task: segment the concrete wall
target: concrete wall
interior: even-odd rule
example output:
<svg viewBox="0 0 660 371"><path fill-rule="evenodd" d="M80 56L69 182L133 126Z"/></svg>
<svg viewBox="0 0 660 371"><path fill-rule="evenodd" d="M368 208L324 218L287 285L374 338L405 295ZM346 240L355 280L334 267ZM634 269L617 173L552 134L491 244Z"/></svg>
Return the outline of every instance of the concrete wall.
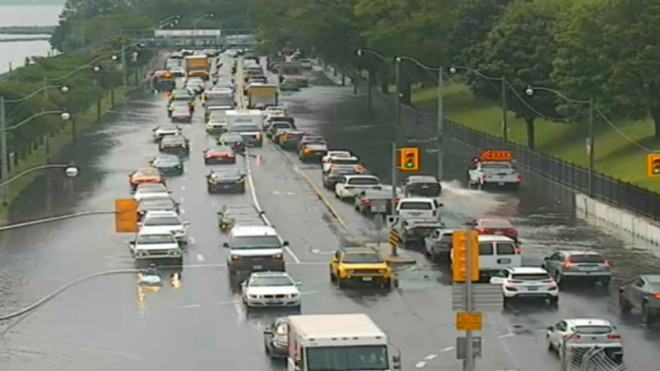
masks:
<svg viewBox="0 0 660 371"><path fill-rule="evenodd" d="M656 245L660 245L660 226L652 221L594 199L582 194L575 194L575 208L577 217L598 224L603 225L609 228L614 228L634 238Z"/></svg>

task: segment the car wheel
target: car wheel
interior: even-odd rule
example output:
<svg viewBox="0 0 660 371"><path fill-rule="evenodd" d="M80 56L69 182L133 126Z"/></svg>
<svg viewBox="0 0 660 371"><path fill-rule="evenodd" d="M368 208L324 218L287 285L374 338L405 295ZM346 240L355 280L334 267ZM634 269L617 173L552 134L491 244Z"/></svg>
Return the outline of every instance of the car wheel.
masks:
<svg viewBox="0 0 660 371"><path fill-rule="evenodd" d="M362 213L362 212L359 206L357 205L355 205L354 208L356 212Z"/></svg>
<svg viewBox="0 0 660 371"><path fill-rule="evenodd" d="M332 272L331 270L330 273L330 279L332 283L333 281L333 283L337 281L336 277Z"/></svg>
<svg viewBox="0 0 660 371"><path fill-rule="evenodd" d="M556 307L558 306L558 297L551 297L549 301L551 306Z"/></svg>
<svg viewBox="0 0 660 371"><path fill-rule="evenodd" d="M264 350L267 355L271 356L271 351L269 347L265 341L264 344Z"/></svg>
<svg viewBox="0 0 660 371"><path fill-rule="evenodd" d="M205 158L204 161L204 162L207 166L210 162L209 159Z"/></svg>
<svg viewBox="0 0 660 371"><path fill-rule="evenodd" d="M646 303L643 303L641 311L642 322L643 322L647 324L652 322L652 314L648 307Z"/></svg>
<svg viewBox="0 0 660 371"><path fill-rule="evenodd" d="M344 279L338 278L337 279L337 283L339 288L342 289L346 287L346 283Z"/></svg>
<svg viewBox="0 0 660 371"><path fill-rule="evenodd" d="M600 283L603 288L608 288L611 280L610 278L605 278L600 280Z"/></svg>
<svg viewBox="0 0 660 371"><path fill-rule="evenodd" d="M632 311L632 306L628 300L620 293L619 296L619 307L622 314L628 314Z"/></svg>
<svg viewBox="0 0 660 371"><path fill-rule="evenodd" d="M557 284L557 286L561 288L563 286L565 286L565 281L564 283L563 275L559 272L557 271L555 275L555 280Z"/></svg>
<svg viewBox="0 0 660 371"><path fill-rule="evenodd" d="M213 194L214 192L211 188L207 187L207 191L209 194Z"/></svg>
<svg viewBox="0 0 660 371"><path fill-rule="evenodd" d="M503 307L506 308L511 302L511 298L504 297L503 300Z"/></svg>

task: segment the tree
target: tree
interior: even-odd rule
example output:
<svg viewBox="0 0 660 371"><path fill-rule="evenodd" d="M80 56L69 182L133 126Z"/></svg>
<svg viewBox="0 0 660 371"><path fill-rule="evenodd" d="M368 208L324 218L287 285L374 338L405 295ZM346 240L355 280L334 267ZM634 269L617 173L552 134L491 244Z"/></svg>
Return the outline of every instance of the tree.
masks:
<svg viewBox="0 0 660 371"><path fill-rule="evenodd" d="M595 0L578 5L573 11L561 18L561 29L556 38L559 48L558 54L554 60L555 71L552 75L554 81L569 94L585 97L595 97L600 107L613 117L640 119L649 115L653 118L655 138L660 140L660 68L658 64L660 57L660 47L657 40L660 33L660 2L656 0Z"/></svg>
<svg viewBox="0 0 660 371"><path fill-rule="evenodd" d="M487 75L500 77L504 76L518 95L508 100L508 108L525 121L527 130L527 142L530 149L535 149L535 119L542 116L555 117L556 97L547 93L538 93L531 97L524 95L525 88L530 85L536 86L551 87L550 74L552 70L552 61L556 53L556 46L554 38L557 17L565 0L558 3L552 0L536 0L531 2L518 1L511 4L500 21L488 35L486 39L479 47L481 52L474 55L474 68ZM476 95L499 101L502 89L494 88L491 83L475 75L470 75L470 86Z"/></svg>
<svg viewBox="0 0 660 371"><path fill-rule="evenodd" d="M358 0L355 6L355 13L360 23L361 35L365 40L366 46L377 50L389 56L403 55L415 58L430 65L437 65L446 60L446 36L450 21L452 4L455 0L405 0L401 1L383 0ZM401 84L397 89L402 95L402 103L409 104L411 95L410 86L414 79L413 75L402 69L401 78Z"/></svg>
<svg viewBox="0 0 660 371"><path fill-rule="evenodd" d="M453 16L449 32L448 45L451 62L456 65L467 65L471 64L470 56L476 54L480 53L478 46L484 41L492 28L499 22L507 7L514 0L464 0L457 3Z"/></svg>

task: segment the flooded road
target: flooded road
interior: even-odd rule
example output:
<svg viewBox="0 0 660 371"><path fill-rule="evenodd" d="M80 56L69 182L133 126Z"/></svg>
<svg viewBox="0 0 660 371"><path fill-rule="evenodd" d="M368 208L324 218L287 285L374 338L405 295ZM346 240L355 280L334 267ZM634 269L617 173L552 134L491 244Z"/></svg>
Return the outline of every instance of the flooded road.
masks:
<svg viewBox="0 0 660 371"><path fill-rule="evenodd" d="M168 284L169 270L162 270L164 285L156 289L138 288L135 273L124 273L91 279L68 289L27 316L0 324L0 370L76 370L157 369L166 371L186 368L252 370L285 369L281 362L271 362L263 351L262 329L282 312L246 313L236 286L230 283L225 265L227 254L220 246L227 238L217 230L215 213L222 205L250 203L249 192L244 195L208 195L204 178L210 167L203 164L201 151L214 141L204 133L201 113L196 113L192 125L184 125L184 134L191 139L192 149L184 175L167 180L174 198L181 203L182 217L190 222L191 243L184 257L181 288ZM574 219L570 192L526 173L524 186L519 193L486 193L462 188L466 161L479 151L450 141L445 147L444 221L448 227L462 227L466 221L489 215L508 217L519 230L526 265L536 265L554 250L587 248L602 251L613 263L615 279L609 292L592 288L574 288L561 291L558 310L541 305L520 304L486 316L484 330L478 333L484 344L483 357L477 361L478 370L508 369L550 371L559 369L558 357L546 351L545 328L564 318L605 318L616 324L625 342L626 362L632 370L653 370L660 359L660 328L641 324L638 314L625 318L619 316L615 293L619 283L641 272L653 272L659 260L651 246L630 244ZM303 179L303 174L321 189L320 165L301 165L296 157L268 143L252 152L261 158L249 158L257 199L284 239L291 243L291 253L286 256L288 272L303 283L303 313L368 313L401 351L405 369L461 370L455 355L456 336L447 269L428 262L423 255L411 250L418 263L399 271L400 287L389 293L337 289L328 279L329 255L351 235L374 241L376 225L324 190L320 191L349 227L344 232L319 200L319 196ZM60 160L77 162L82 172L74 181L53 173L39 178L13 207L11 215L14 222L73 211L111 209L115 198L128 198L127 173L144 165L158 152L151 138L151 128L167 121L164 96L141 94L119 108L92 132L80 136L76 147L67 148ZM115 233L111 216L94 216L17 230L0 235L0 316L21 309L74 280L101 271L135 268L126 244L132 235ZM316 71L316 85L298 92L283 94L282 100L300 128L325 135L332 147L349 149L358 154L371 171L388 180L392 118L387 112L369 115L364 95L353 96L353 87L336 87ZM432 174L437 166L431 144L422 156L423 170ZM404 129L412 138L432 136L420 129Z"/></svg>

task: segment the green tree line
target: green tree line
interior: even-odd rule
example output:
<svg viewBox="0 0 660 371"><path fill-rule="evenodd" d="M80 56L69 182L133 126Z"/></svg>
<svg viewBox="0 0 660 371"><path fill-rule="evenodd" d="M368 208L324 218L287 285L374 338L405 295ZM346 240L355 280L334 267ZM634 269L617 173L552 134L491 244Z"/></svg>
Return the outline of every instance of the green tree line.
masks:
<svg viewBox="0 0 660 371"><path fill-rule="evenodd" d="M524 90L530 85L555 89L578 99L593 98L597 106L612 118L644 118L649 116L653 119L656 139L660 139L660 46L657 41L660 24L660 0L348 0L252 0L247 16L257 30L264 51L270 52L287 45L304 49L341 69L367 69L385 90L392 82L391 70L375 57L356 57L357 48L371 48L388 57L403 55L415 58L430 66L466 66L489 76L505 77L513 89L522 94L516 99L510 99L508 109L527 122L528 146L534 147L534 120L540 117L575 117L575 124L584 123L584 115L579 115L576 107L560 100L550 94L525 95ZM500 90L473 74L467 74L470 89L478 96L500 101ZM399 88L403 102L410 102L410 83L433 79L424 73L403 73ZM406 70L413 70L413 64L404 61Z"/></svg>

